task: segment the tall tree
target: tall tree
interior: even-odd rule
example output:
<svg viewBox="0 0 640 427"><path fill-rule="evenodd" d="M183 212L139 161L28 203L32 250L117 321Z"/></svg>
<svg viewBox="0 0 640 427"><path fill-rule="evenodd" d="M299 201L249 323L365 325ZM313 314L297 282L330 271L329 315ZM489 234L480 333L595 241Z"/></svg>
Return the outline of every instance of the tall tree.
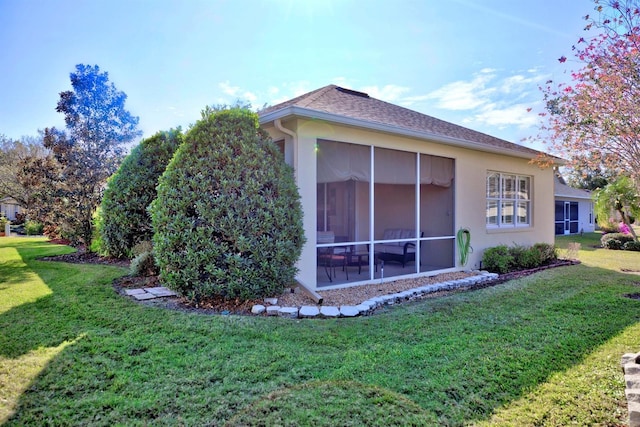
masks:
<svg viewBox="0 0 640 427"><path fill-rule="evenodd" d="M637 141L640 136L640 17L639 0L594 0L596 14L584 16L587 22L585 37L581 37L573 48L576 62L582 67L571 73L572 82L557 84L550 80L542 89L546 105L545 122L542 126L542 138L550 142L551 151L570 160L570 164L577 165L586 160L588 167L594 170L606 170L615 176L628 174L636 183L640 183L640 146ZM563 56L559 60L564 63L568 58Z"/></svg>
<svg viewBox="0 0 640 427"><path fill-rule="evenodd" d="M48 150L45 149L42 142L42 137L25 136L18 140L12 140L4 135L0 135L0 199L6 197L10 197L17 201L19 205L25 209L30 208L31 196L31 189L20 182L20 176L22 164L29 158L45 158Z"/></svg>
<svg viewBox="0 0 640 427"><path fill-rule="evenodd" d="M600 153L590 154L586 156L575 155L573 161L573 167L567 171L567 184L575 188L590 190L594 190L605 187L608 182L615 179L615 175L608 170L596 165L600 165L599 159L593 159L594 155L600 156Z"/></svg>
<svg viewBox="0 0 640 427"><path fill-rule="evenodd" d="M45 129L44 142L45 147L51 150L59 167L59 177L41 181L43 185L56 187L41 192L40 207L47 206L60 210L53 215L49 212L49 219L54 218L74 243L85 244L89 249L92 236L92 215L99 204L107 178L115 172L125 153L126 145L141 134L137 127L139 119L125 109L126 94L109 82L108 73L100 71L99 67L79 64L74 72L70 74L72 90L60 93L60 99L55 110L65 115L66 130L62 131L55 128Z"/></svg>

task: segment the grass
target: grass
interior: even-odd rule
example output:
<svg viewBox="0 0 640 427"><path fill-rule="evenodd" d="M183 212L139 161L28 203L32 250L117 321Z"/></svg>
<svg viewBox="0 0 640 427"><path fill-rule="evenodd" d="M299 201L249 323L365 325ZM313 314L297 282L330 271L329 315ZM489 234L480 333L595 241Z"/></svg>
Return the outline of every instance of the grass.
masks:
<svg viewBox="0 0 640 427"><path fill-rule="evenodd" d="M618 425L626 423L626 404L619 362L623 353L640 351L640 301L623 297L639 291L640 276L619 271L639 265L640 253L600 250L588 246L598 236L585 235L581 238L580 265L553 269L487 289L399 306L367 318L295 321L277 318L198 315L176 312L137 304L116 294L110 283L126 271L114 267L37 261L38 257L69 250L37 239L0 238L0 421L10 425L458 425ZM561 237L558 246L568 245L575 237Z"/></svg>

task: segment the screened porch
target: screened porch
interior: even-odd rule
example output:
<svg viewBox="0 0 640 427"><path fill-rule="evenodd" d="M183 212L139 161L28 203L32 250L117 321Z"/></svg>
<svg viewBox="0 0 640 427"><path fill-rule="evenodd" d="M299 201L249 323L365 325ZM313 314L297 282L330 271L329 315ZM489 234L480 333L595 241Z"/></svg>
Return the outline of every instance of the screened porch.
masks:
<svg viewBox="0 0 640 427"><path fill-rule="evenodd" d="M454 159L426 154L332 141L319 140L316 147L317 169L317 202L316 223L317 281L318 287L340 286L449 269L455 267Z"/></svg>

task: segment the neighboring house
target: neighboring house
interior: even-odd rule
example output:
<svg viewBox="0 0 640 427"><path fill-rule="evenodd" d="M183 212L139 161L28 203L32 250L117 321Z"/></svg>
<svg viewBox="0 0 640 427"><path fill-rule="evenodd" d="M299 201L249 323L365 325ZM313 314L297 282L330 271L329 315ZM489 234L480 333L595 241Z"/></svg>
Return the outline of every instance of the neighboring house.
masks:
<svg viewBox="0 0 640 427"><path fill-rule="evenodd" d="M553 243L554 186L554 168L542 169L532 162L541 152L456 125L395 105L375 99L364 93L330 85L261 111L260 123L282 150L286 161L294 167L304 213L304 227L307 240L298 263L298 281L312 289L345 286L480 268L483 249L501 244ZM456 241L458 230L470 229L472 251L466 266L460 264Z"/></svg>
<svg viewBox="0 0 640 427"><path fill-rule="evenodd" d="M5 197L7 198L0 199L0 214L4 215L8 220L13 221L16 219L16 214L20 213L22 209L14 199L9 197Z"/></svg>
<svg viewBox="0 0 640 427"><path fill-rule="evenodd" d="M575 234L585 232L591 232L595 231L595 221L593 205L591 197L591 192L586 190L573 188L567 185L561 176L556 175L554 184L555 202L555 225L554 229L556 235Z"/></svg>

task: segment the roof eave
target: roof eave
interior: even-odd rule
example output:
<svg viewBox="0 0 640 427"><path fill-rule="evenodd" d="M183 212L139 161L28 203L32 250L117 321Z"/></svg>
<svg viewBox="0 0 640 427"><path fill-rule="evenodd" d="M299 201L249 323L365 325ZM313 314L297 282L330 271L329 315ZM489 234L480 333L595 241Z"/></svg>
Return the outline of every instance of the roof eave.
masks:
<svg viewBox="0 0 640 427"><path fill-rule="evenodd" d="M297 106L288 106L281 109L273 111L259 117L259 123L264 124L287 117L294 117L323 120L344 125L374 130L387 133L411 137L458 147L497 154L506 154L516 157L528 159L533 159L537 158L537 154L524 152L506 148L489 146L485 144L457 138L448 137L428 132L415 131L397 126L363 120L301 107ZM556 159L555 163L563 164L562 159Z"/></svg>

